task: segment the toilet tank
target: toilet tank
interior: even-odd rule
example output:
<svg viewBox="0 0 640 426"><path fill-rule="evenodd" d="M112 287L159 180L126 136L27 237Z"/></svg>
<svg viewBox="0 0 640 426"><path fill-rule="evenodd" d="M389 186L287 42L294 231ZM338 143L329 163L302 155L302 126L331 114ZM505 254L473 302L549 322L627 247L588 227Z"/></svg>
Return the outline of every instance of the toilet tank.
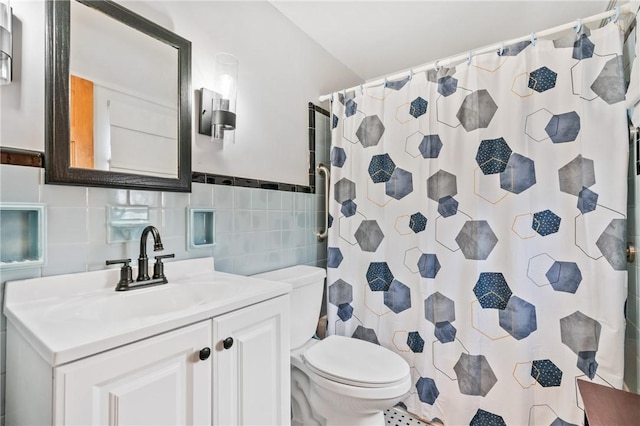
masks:
<svg viewBox="0 0 640 426"><path fill-rule="evenodd" d="M316 329L321 307L326 271L318 267L303 265L298 265L255 275L254 277L262 279L290 284L292 288L290 295L290 342L292 350L301 346L314 336Z"/></svg>

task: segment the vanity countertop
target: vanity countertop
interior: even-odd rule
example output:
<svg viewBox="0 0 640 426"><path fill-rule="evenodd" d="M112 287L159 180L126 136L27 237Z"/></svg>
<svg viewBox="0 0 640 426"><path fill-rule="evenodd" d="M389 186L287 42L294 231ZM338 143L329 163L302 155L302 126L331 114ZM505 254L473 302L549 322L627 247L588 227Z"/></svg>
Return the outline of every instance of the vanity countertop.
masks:
<svg viewBox="0 0 640 426"><path fill-rule="evenodd" d="M289 293L291 285L215 271L212 257L165 263L165 273L169 280L169 284L120 292L113 291L119 278L119 268L73 274L44 277L6 283L4 313L9 321L50 365L56 366L190 324Z"/></svg>

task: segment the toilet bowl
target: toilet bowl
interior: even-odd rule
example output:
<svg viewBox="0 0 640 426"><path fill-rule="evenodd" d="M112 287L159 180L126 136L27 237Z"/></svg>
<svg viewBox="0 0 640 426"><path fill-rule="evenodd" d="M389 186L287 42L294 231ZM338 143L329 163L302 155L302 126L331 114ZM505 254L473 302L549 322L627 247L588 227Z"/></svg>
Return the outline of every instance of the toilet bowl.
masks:
<svg viewBox="0 0 640 426"><path fill-rule="evenodd" d="M411 378L408 364L397 354L379 345L364 340L334 335L318 341L313 336L319 315L326 272L320 268L301 265L256 275L262 279L290 283L293 289L290 295L291 317L291 369L292 425L384 425L384 410L393 406L405 396L411 387Z"/></svg>

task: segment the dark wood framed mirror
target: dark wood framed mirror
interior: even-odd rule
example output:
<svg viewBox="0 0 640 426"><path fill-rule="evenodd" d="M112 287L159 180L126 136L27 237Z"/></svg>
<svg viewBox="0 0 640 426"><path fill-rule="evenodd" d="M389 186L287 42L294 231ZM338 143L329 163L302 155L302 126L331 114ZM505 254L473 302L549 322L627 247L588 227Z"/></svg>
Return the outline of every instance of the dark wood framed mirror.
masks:
<svg viewBox="0 0 640 426"><path fill-rule="evenodd" d="M112 1L106 0L48 0L47 5L45 95L45 183L134 189L191 192L191 124L192 102L191 77L191 42Z"/></svg>

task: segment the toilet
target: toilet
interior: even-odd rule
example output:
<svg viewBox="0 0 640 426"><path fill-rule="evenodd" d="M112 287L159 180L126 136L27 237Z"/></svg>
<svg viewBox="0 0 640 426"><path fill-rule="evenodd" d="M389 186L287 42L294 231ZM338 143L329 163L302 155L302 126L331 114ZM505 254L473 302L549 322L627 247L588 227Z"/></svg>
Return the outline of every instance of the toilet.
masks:
<svg viewBox="0 0 640 426"><path fill-rule="evenodd" d="M256 278L288 283L293 286L290 294L291 352L291 381L292 425L384 425L384 410L393 406L405 396L411 387L410 369L405 360L397 354L379 345L358 339L335 335L319 340L313 338L316 328L321 305L326 271L318 267L300 265L255 275Z"/></svg>

